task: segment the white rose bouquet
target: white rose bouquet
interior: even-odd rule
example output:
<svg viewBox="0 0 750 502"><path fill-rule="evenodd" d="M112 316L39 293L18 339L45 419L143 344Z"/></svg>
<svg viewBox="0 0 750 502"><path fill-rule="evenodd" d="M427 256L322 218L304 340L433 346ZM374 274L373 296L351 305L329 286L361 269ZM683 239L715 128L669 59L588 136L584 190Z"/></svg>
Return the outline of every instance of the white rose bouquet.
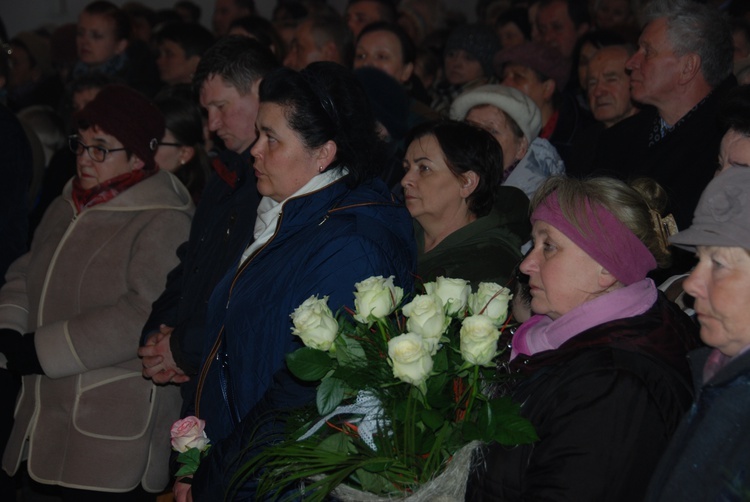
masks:
<svg viewBox="0 0 750 502"><path fill-rule="evenodd" d="M519 415L519 406L506 397L491 397L485 389L509 376L497 370L496 359L505 349L497 344L502 331L506 328L510 291L496 284L482 283L474 293L467 281L442 277L424 286L425 293L404 300L402 290L393 284L393 278L372 277L354 285L355 309L333 314L326 304L327 298L310 297L291 314L292 332L306 345L287 356L287 367L298 379L318 383L315 406L299 412L284 440L264 450L241 468L235 479L235 490L248 478L260 478L256 496L274 498L307 481L305 500L322 500L330 493L352 488L389 499L406 497L437 477L462 447L476 441L495 442L510 446L532 442L538 439L531 424Z"/></svg>

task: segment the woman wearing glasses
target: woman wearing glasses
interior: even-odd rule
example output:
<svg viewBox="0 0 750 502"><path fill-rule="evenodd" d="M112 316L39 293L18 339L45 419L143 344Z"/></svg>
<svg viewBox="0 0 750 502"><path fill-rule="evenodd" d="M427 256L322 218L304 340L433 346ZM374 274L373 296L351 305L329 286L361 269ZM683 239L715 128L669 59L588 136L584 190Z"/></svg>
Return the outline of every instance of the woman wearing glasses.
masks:
<svg viewBox="0 0 750 502"><path fill-rule="evenodd" d="M160 168L174 174L186 187L197 204L211 169L208 156L204 144L204 126L199 105L190 95L191 91L187 86L173 86L170 93L155 98L154 103L164 116L166 123L166 128L163 136L155 153L155 159Z"/></svg>
<svg viewBox="0 0 750 502"><path fill-rule="evenodd" d="M153 154L164 131L164 118L156 108L137 92L119 84L104 87L93 101L74 116L79 133L69 141L76 155L77 173L46 212L34 236L30 251L11 265L5 286L0 291L0 348L0 359L12 373L23 376L23 389L17 406L14 427L3 458L3 469L14 474L26 458L30 477L43 485L58 485L52 490L65 501L104 500L128 501L153 500L168 482L168 428L178 413L180 396L177 388L157 387L141 377L141 365L135 350L152 302L161 293L167 272L176 264L175 248L187 238L193 206L186 189L169 172L159 170Z"/></svg>

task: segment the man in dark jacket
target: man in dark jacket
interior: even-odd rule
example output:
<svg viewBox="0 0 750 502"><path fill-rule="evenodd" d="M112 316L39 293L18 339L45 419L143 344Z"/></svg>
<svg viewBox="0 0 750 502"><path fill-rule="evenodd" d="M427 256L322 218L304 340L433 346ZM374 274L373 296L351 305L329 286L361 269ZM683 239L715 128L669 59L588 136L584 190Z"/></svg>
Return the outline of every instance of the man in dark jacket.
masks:
<svg viewBox="0 0 750 502"><path fill-rule="evenodd" d="M208 112L208 128L222 140L226 148L213 163L214 171L204 190L193 220L189 240L178 249L180 264L169 274L165 290L153 305L151 315L143 330L142 346L139 351L144 367L143 374L157 383L181 383L183 403L192 403L196 383L191 377L197 373L200 365L206 319L206 305L215 286L251 240L259 199L249 151L256 139L255 120L259 104L258 87L263 76L278 64L269 50L254 40L234 36L222 39L204 54L194 76L194 86L200 93L201 104Z"/></svg>
<svg viewBox="0 0 750 502"><path fill-rule="evenodd" d="M623 179L648 176L660 183L669 197L668 211L673 213L679 228L688 228L701 193L714 174L722 134L714 120L721 97L737 83L732 75L732 41L728 22L715 7L685 0L674 2L658 0L648 6L645 27L639 39L639 49L625 64L631 72L631 93L634 100L648 106L641 113L619 123L603 132L593 164L598 172L612 174Z"/></svg>

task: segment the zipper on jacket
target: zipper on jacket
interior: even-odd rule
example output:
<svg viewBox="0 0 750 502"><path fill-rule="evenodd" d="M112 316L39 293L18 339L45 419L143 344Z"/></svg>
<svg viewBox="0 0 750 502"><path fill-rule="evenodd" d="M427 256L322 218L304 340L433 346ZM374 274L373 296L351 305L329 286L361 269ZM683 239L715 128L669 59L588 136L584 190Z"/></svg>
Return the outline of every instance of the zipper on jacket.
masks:
<svg viewBox="0 0 750 502"><path fill-rule="evenodd" d="M220 384L224 400L230 408L230 415L239 423L241 418L234 406L234 400L231 394L231 388L226 384L228 379L228 372L225 376L224 374L227 369L223 364L222 358L219 354L219 350L223 343L223 337L225 328L223 324L211 350L204 364L201 371L196 391L195 400L195 415L200 418L200 403L202 395L202 391L210 368L214 360L221 361L223 366L220 369ZM277 235L283 219L283 210L279 215L278 223L275 231L269 240L243 263L241 265L233 278L229 291L225 309L228 309L232 294L237 281L257 255L271 243Z"/></svg>

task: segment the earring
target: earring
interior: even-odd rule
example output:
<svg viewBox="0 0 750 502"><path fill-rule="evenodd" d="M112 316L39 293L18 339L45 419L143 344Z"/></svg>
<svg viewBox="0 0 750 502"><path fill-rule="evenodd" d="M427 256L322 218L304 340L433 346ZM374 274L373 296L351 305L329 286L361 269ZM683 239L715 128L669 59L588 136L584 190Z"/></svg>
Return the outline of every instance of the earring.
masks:
<svg viewBox="0 0 750 502"><path fill-rule="evenodd" d="M184 159L181 159L180 162L181 165L185 165L185 163L186 163Z"/></svg>
<svg viewBox="0 0 750 502"><path fill-rule="evenodd" d="M323 166L319 166L318 170L319 170L320 173L322 173L324 169L324 167Z"/></svg>

